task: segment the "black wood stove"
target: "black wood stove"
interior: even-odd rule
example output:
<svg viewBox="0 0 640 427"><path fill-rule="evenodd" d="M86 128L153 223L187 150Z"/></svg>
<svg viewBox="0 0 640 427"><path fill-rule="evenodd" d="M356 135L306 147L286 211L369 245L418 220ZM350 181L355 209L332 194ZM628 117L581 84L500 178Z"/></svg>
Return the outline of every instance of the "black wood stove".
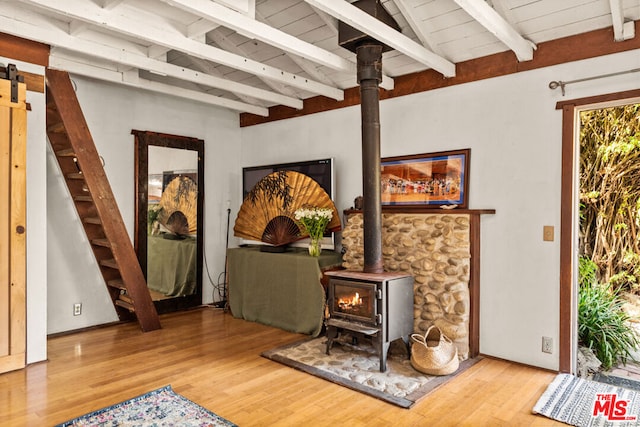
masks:
<svg viewBox="0 0 640 427"><path fill-rule="evenodd" d="M335 340L345 330L357 336L370 337L380 359L380 371L386 371L387 352L391 342L399 338L403 339L408 349L413 326L413 278L406 274L384 272L382 252L382 231L380 143L379 84L382 80L382 53L392 48L343 22L339 22L339 45L355 53L357 58L357 80L360 86L362 142L363 192L363 238L364 264L362 272L346 271L329 272L329 308L330 316L326 323L327 329L327 355ZM360 0L351 4L399 31L399 26L378 0Z"/></svg>
<svg viewBox="0 0 640 427"><path fill-rule="evenodd" d="M343 270L327 272L329 277L328 294L329 317L326 322L327 332L327 340L326 353L329 354L333 344L342 334L348 332L357 342L357 337L370 338L372 345L380 359L380 372L386 372L387 353L391 342L397 339L402 339L407 347L407 354L409 354L409 337L413 329L413 278L405 274L393 273L367 273Z"/></svg>

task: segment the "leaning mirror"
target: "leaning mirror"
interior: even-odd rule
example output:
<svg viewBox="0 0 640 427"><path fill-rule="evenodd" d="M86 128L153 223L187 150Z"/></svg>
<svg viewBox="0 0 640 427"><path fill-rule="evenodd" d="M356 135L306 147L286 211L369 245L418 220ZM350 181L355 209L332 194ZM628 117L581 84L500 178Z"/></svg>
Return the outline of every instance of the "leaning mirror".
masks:
<svg viewBox="0 0 640 427"><path fill-rule="evenodd" d="M135 246L139 261L146 278L148 289L159 313L179 310L199 305L202 301L203 220L204 168L204 141L187 137L132 130L135 137L136 167L136 199Z"/></svg>

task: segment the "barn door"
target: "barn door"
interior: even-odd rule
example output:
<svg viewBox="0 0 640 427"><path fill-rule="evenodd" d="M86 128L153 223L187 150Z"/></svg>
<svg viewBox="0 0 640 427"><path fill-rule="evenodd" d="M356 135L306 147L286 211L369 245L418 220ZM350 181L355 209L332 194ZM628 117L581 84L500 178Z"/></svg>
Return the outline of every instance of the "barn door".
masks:
<svg viewBox="0 0 640 427"><path fill-rule="evenodd" d="M26 363L26 178L26 84L17 82L17 71L14 65L9 65L0 75L0 373L23 368Z"/></svg>

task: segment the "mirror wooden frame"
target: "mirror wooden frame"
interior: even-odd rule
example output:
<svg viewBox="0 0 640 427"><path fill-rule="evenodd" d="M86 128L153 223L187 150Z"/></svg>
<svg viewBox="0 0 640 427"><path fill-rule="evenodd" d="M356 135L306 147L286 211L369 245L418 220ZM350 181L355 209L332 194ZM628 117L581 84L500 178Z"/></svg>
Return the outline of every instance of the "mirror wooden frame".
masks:
<svg viewBox="0 0 640 427"><path fill-rule="evenodd" d="M147 278L147 236L148 230L147 226L148 196L148 168L149 146L155 146L196 151L198 156L197 177L197 217L198 225L196 233L196 293L189 296L175 297L154 301L158 313L164 313L181 310L197 306L202 304L203 268L204 188L204 140L188 137L146 131L132 130L131 132L135 138L135 174L136 196L135 205L136 217L134 233L134 245L143 273Z"/></svg>

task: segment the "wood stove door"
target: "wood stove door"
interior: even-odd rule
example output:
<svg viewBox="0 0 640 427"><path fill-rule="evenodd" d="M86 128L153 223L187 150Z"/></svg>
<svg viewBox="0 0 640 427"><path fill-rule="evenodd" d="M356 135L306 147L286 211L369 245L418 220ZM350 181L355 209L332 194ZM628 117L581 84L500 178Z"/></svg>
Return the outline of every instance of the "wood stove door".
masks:
<svg viewBox="0 0 640 427"><path fill-rule="evenodd" d="M377 287L375 283L360 282L332 278L330 281L329 304L330 316L347 320L362 322L369 324L377 324L378 306L377 302L378 296Z"/></svg>

